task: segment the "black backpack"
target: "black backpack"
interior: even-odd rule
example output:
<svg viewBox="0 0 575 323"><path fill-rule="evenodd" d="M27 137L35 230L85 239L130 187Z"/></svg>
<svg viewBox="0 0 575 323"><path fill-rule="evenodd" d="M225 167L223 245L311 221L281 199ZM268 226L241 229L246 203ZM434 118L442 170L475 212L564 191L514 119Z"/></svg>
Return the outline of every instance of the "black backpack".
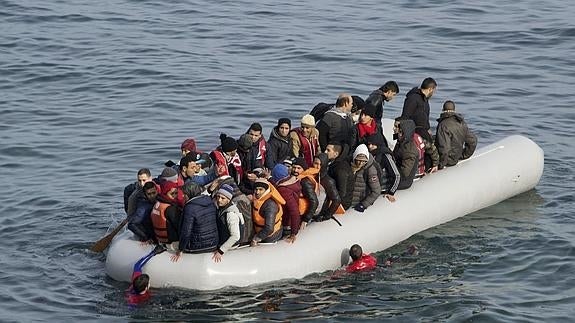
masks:
<svg viewBox="0 0 575 323"><path fill-rule="evenodd" d="M325 113L334 107L334 105L321 102L314 106L313 108L310 112L309 114L313 116L316 122L316 124L324 117Z"/></svg>

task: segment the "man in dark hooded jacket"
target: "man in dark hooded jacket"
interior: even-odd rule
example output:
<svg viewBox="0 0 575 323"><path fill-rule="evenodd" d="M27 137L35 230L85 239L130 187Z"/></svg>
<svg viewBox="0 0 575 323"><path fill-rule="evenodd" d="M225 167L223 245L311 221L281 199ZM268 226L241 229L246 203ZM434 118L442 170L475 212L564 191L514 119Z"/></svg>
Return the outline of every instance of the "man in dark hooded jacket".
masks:
<svg viewBox="0 0 575 323"><path fill-rule="evenodd" d="M394 126L394 138L397 134L397 142L393 151L394 158L399 169L401 177L401 180L398 189L402 190L411 187L417 171L419 162L419 153L418 149L413 141L413 136L415 129L415 124L413 120L406 119L402 119L396 122L396 126Z"/></svg>
<svg viewBox="0 0 575 323"><path fill-rule="evenodd" d="M171 258L174 262L178 261L183 251L193 253L197 253L212 252L217 250L219 239L217 225L217 210L215 205L209 195L202 195L202 187L194 182L186 182L182 188L184 195L185 203L182 216L182 221L180 231L179 250Z"/></svg>
<svg viewBox="0 0 575 323"><path fill-rule="evenodd" d="M472 156L476 148L477 142L477 138L469 129L462 115L455 112L455 103L452 101L446 101L443 105L442 112L438 121L436 140L436 145L438 149L440 158L439 163L439 168L441 169L447 166L453 166L457 164L459 160L463 160Z"/></svg>
<svg viewBox="0 0 575 323"><path fill-rule="evenodd" d="M289 134L291 130L291 120L287 118L279 118L277 126L273 128L267 142L265 165L268 169L272 169L276 164L280 163L286 159L292 157L292 147L291 138Z"/></svg>
<svg viewBox="0 0 575 323"><path fill-rule="evenodd" d="M415 87L408 92L405 99L401 116L401 118L411 119L415 122L415 126L420 127L427 131L430 131L429 115L430 111L429 100L435 92L437 85L436 81L432 78L425 78L419 88Z"/></svg>

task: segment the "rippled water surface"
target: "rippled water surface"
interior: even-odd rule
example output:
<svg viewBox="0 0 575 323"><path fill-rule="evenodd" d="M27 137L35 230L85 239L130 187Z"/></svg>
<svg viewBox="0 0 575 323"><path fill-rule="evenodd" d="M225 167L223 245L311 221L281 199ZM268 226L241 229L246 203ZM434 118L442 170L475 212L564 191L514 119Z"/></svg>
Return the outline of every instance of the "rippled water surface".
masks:
<svg viewBox="0 0 575 323"><path fill-rule="evenodd" d="M0 208L0 321L161 320L322 320L353 321L373 319L403 321L548 322L573 321L575 300L574 154L572 127L575 121L573 86L575 82L575 10L569 1L414 1L380 2L294 1L283 3L260 1L54 1L0 0L0 194L2 201ZM149 167L157 174L165 160L178 158L180 142L193 135L205 151L216 146L220 130L237 137L252 121L262 121L266 135L279 116L297 119L319 101L331 102L341 91L365 96L389 79L398 81L401 91L397 99L386 106L386 117L398 116L406 91L430 75L439 82L438 93L431 99L432 119L438 116L443 100L454 99L484 145L511 134L521 133L535 140L545 151L545 172L536 189L494 206L417 235L376 256L381 263L389 256L400 256L392 266L356 276L340 276L331 272L311 275L302 280L281 282L248 288L202 292L183 290L156 290L152 302L143 308L128 311L122 295L128 284L111 280L104 273L105 256L86 249L124 218L121 191L140 167ZM418 255L401 255L411 243L420 247Z"/></svg>

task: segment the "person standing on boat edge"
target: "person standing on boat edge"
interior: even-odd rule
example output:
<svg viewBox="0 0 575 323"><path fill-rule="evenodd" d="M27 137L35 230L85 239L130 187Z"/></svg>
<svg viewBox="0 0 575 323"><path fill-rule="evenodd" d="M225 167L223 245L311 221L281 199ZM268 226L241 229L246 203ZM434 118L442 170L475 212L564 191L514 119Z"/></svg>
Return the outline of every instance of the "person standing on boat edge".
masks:
<svg viewBox="0 0 575 323"><path fill-rule="evenodd" d="M224 253L233 248L247 242L244 228L245 226L243 215L232 201L234 190L230 185L222 184L216 193L214 199L217 209L217 225L219 241L217 250L213 252L212 258L216 263L221 261Z"/></svg>
<svg viewBox="0 0 575 323"><path fill-rule="evenodd" d="M291 130L291 120L287 118L280 118L276 127L273 128L268 139L267 143L265 164L266 168L271 169L277 164L282 162L284 160L292 157L292 147L291 138L289 134Z"/></svg>
<svg viewBox="0 0 575 323"><path fill-rule="evenodd" d="M282 221L283 231L282 237L286 237L286 240L289 244L294 242L301 226L301 217L299 211L299 197L301 193L301 185L298 179L290 174L288 168L282 164L277 164L272 170L272 183L283 198L286 203L282 205L283 211Z"/></svg>
<svg viewBox="0 0 575 323"><path fill-rule="evenodd" d="M273 185L263 178L257 178L254 184L254 198L252 202L252 217L254 226L255 234L250 244L252 247L256 246L260 243L272 243L278 241L282 236L282 221L283 211L282 207L286 202Z"/></svg>
<svg viewBox="0 0 575 323"><path fill-rule="evenodd" d="M370 106L375 107L375 113L374 117L376 122L381 129L382 125L383 111L385 102L393 100L395 96L399 93L399 88L398 84L394 81L388 81L378 89L372 92L365 101L366 106Z"/></svg>
<svg viewBox="0 0 575 323"><path fill-rule="evenodd" d="M126 301L130 307L134 307L143 303L147 301L151 298L150 287L150 279L149 275L142 273L143 268L150 259L155 256L165 251L166 249L160 246L156 246L152 251L145 256L138 260L135 264L133 268L132 278L132 282L129 288L126 292Z"/></svg>
<svg viewBox="0 0 575 323"><path fill-rule="evenodd" d="M440 158L439 167L441 169L448 166L453 166L457 164L459 160L463 160L472 156L477 146L477 137L469 129L462 115L455 112L455 102L448 100L443 105L442 112L438 121L436 140L436 144L438 149Z"/></svg>
<svg viewBox="0 0 575 323"><path fill-rule="evenodd" d="M300 157L293 161L292 175L299 179L301 187L301 191L298 202L301 219L301 229L304 229L314 216L319 204L319 201L317 195L319 192L319 185L318 180L319 168L309 168L304 158Z"/></svg>
<svg viewBox="0 0 575 323"><path fill-rule="evenodd" d="M362 248L357 244L355 244L350 247L349 254L353 262L346 267L346 272L352 273L371 270L376 268L377 264L377 259L370 254L364 254Z"/></svg>
<svg viewBox="0 0 575 323"><path fill-rule="evenodd" d="M426 131L430 132L430 126L429 119L430 109L429 100L435 92L437 87L437 82L432 78L429 77L424 80L419 88L415 87L410 90L407 94L403 106L401 117L413 120L416 127L421 127Z"/></svg>
<svg viewBox="0 0 575 323"><path fill-rule="evenodd" d="M308 165L312 165L314 157L318 153L319 145L319 133L315 126L315 119L312 115L308 114L302 117L300 127L294 129L290 132L292 153L294 157L303 157Z"/></svg>
<svg viewBox="0 0 575 323"><path fill-rule="evenodd" d="M182 219L180 231L180 236L178 250L171 258L172 262L177 262L180 258L182 252L197 253L205 253L215 251L218 247L218 240L219 242L217 223L217 210L215 205L209 195L202 195L203 188L199 184L192 182L186 182L182 188L184 193L185 203L182 215Z"/></svg>
<svg viewBox="0 0 575 323"><path fill-rule="evenodd" d="M350 145L351 132L353 127L353 122L350 113L353 106L353 98L348 94L341 94L338 98L334 109L327 111L322 119L318 122L317 127L319 134L319 143L322 151L324 151L329 143L337 143L341 145Z"/></svg>
<svg viewBox="0 0 575 323"><path fill-rule="evenodd" d="M411 187L418 169L419 161L419 151L414 142L413 141L413 135L415 131L415 124L413 120L408 119L404 119L395 122L394 127L394 139L398 139L393 151L393 156L398 168L400 172L401 178L398 190L402 190Z"/></svg>

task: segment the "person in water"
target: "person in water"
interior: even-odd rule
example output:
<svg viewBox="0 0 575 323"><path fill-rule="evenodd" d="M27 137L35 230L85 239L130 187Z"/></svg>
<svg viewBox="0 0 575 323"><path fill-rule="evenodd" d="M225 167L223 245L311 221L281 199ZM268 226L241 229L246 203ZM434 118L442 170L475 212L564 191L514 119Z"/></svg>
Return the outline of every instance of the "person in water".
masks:
<svg viewBox="0 0 575 323"><path fill-rule="evenodd" d="M147 301L151 298L150 287L150 279L149 275L141 273L144 266L150 259L156 255L161 253L166 250L166 249L158 245L149 253L136 262L133 268L132 281L130 288L126 292L126 298L128 305L135 306L143 303Z"/></svg>
<svg viewBox="0 0 575 323"><path fill-rule="evenodd" d="M355 244L350 247L349 254L352 259L352 263L346 267L346 272L351 273L370 270L374 269L377 265L377 259L373 256L369 254L363 254L363 249L357 244Z"/></svg>

